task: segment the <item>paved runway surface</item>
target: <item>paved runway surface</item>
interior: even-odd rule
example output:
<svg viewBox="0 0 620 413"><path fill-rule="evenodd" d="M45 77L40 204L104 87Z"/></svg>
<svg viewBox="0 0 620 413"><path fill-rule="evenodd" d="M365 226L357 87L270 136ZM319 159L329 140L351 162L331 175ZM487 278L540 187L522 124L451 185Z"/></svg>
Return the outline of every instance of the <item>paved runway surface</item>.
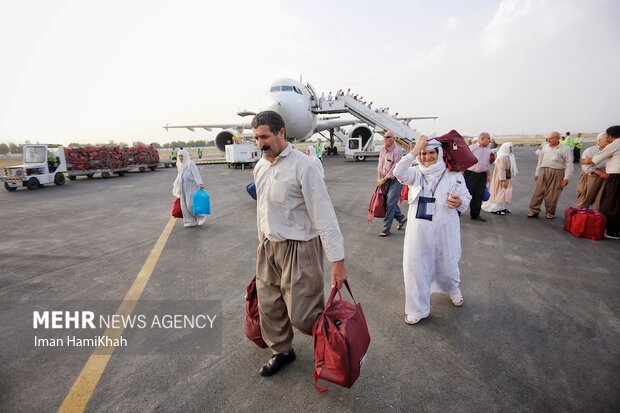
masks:
<svg viewBox="0 0 620 413"><path fill-rule="evenodd" d="M143 356L113 355L87 405L86 411L616 411L620 410L620 270L620 241L577 239L562 230L563 215L551 220L526 218L536 160L533 147L516 148L518 167L511 215L499 216L483 213L488 223L471 222L467 213L461 217L463 253L461 268L464 307L453 307L447 295L433 295L430 318L415 326L405 325L402 265L403 231L394 231L391 237L380 239L381 221L366 224L367 207L376 181L376 162L353 163L336 156L325 159L326 180L345 239L346 263L353 292L364 308L372 339L363 373L351 390L328 384L329 391L320 395L314 388L312 339L297 332L294 344L298 359L271 379L258 376L258 370L270 355L245 339L243 325L245 287L254 273L256 250L256 204L244 190L252 178L252 170L232 170L223 165L199 166L212 202L212 213L204 227L186 229L177 221L141 299L222 299L224 326L222 354L210 356ZM79 179L64 186L0 193L0 263L0 300L122 300L169 220L175 169L160 169L155 172L135 173L108 179ZM55 411L61 405L89 356L40 356L31 358L6 356L0 360L0 411ZM575 187L580 168L576 167L573 178L559 200L559 213L576 202ZM9 339L6 326L0 326L4 341ZM326 281L332 266L326 265Z"/></svg>

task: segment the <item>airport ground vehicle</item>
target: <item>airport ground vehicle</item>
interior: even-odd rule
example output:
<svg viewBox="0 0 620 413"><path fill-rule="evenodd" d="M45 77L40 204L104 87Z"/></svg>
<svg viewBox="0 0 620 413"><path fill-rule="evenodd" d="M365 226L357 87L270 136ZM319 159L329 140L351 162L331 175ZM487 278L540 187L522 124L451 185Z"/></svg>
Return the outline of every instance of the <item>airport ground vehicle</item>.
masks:
<svg viewBox="0 0 620 413"><path fill-rule="evenodd" d="M345 139L345 159L352 159L355 161L363 161L369 158L375 158L379 156L380 151L375 151L374 141L371 134L370 138L364 139L360 137L351 137Z"/></svg>
<svg viewBox="0 0 620 413"><path fill-rule="evenodd" d="M241 167L243 170L246 166L251 168L260 158L260 152L255 144L238 144L233 144L225 145L226 161L229 168L233 167L234 168Z"/></svg>
<svg viewBox="0 0 620 413"><path fill-rule="evenodd" d="M59 186L64 184L67 176L70 180L74 180L79 176L85 176L91 178L98 173L105 178L115 174L122 177L126 172L137 168L141 171L155 170L159 164L159 154L155 148L139 146L131 148L115 147L98 147L66 148L61 145L28 144L23 146L23 165L4 168L5 175L0 177L8 191L14 191L18 188L24 186L32 190L49 183L53 183Z"/></svg>

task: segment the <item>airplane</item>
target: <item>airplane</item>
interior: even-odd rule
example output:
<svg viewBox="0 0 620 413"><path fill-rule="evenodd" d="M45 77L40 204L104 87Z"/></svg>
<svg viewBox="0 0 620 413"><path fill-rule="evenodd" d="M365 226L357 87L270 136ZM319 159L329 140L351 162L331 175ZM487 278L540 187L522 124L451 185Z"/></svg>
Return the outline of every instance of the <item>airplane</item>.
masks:
<svg viewBox="0 0 620 413"><path fill-rule="evenodd" d="M361 135L367 140L374 134L374 130L364 123L360 123L360 119L336 119L332 117L319 118L321 111L318 95L312 86L308 83L304 84L300 81L288 78L276 79L270 86L269 90L261 105L260 111L273 110L283 117L286 127L286 139L291 142L304 142L314 134L330 130L330 146L326 148L328 154L337 153L334 144L334 130L343 126L356 125L346 134L351 137ZM200 128L210 131L214 129L223 129L215 137L215 145L221 152L225 152L225 146L234 143L235 139L245 131L251 129L250 122L235 123L207 124L163 126L167 130L173 128L185 128L191 131ZM253 116L257 113L245 110L238 112L239 117ZM428 119L433 117L404 117L398 119Z"/></svg>

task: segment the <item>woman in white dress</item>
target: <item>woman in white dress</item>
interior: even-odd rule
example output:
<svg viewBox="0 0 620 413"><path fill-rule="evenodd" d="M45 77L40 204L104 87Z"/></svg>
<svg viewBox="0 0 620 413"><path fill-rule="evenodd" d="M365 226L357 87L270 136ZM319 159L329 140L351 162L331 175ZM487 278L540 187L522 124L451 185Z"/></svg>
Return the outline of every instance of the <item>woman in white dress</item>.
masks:
<svg viewBox="0 0 620 413"><path fill-rule="evenodd" d="M195 163L191 160L188 152L181 149L178 153L178 158L176 163L178 174L173 185L173 195L180 199L181 208L183 215L183 220L185 228L196 226L203 225L206 219L206 215L193 215L193 195L200 189L204 189L203 181Z"/></svg>
<svg viewBox="0 0 620 413"><path fill-rule="evenodd" d="M518 172L514 155L512 154L513 144L509 142L502 144L498 151L490 187L490 198L482 204L482 209L488 212L494 213L498 215L504 215L511 212L506 205L511 202L513 187L512 181Z"/></svg>
<svg viewBox="0 0 620 413"><path fill-rule="evenodd" d="M321 161L320 160L317 156L316 152L316 148L313 146L308 146L306 149L306 153L313 161L315 165L319 170L323 179L325 179L324 172L324 168Z"/></svg>
<svg viewBox="0 0 620 413"><path fill-rule="evenodd" d="M449 293L453 304L459 307L464 301L459 287L460 281L460 273L458 265L461 255L460 230L460 221L457 211L465 212L471 200L462 173L448 171L443 159L443 152L440 142L433 140L427 141L426 136L421 136L417 141L415 146L394 168L394 175L403 185L409 185L409 202L408 223L405 235L403 261L406 300L405 305L405 323L414 324L430 315L430 294L436 292ZM417 159L417 164L411 165Z"/></svg>

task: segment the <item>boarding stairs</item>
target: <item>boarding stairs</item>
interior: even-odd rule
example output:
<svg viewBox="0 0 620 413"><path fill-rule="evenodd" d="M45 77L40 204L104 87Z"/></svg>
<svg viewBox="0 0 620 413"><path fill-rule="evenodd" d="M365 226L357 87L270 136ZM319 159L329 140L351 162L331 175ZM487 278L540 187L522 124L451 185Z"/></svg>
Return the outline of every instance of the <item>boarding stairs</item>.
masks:
<svg viewBox="0 0 620 413"><path fill-rule="evenodd" d="M379 112L369 108L361 102L358 101L351 96L345 95L341 96L336 96L335 100L329 101L322 101L318 113L326 114L343 113L349 113L364 122L373 127L375 132L381 133L382 132L392 131L396 136L396 141L407 148L410 143L419 137L420 133L387 113Z"/></svg>

